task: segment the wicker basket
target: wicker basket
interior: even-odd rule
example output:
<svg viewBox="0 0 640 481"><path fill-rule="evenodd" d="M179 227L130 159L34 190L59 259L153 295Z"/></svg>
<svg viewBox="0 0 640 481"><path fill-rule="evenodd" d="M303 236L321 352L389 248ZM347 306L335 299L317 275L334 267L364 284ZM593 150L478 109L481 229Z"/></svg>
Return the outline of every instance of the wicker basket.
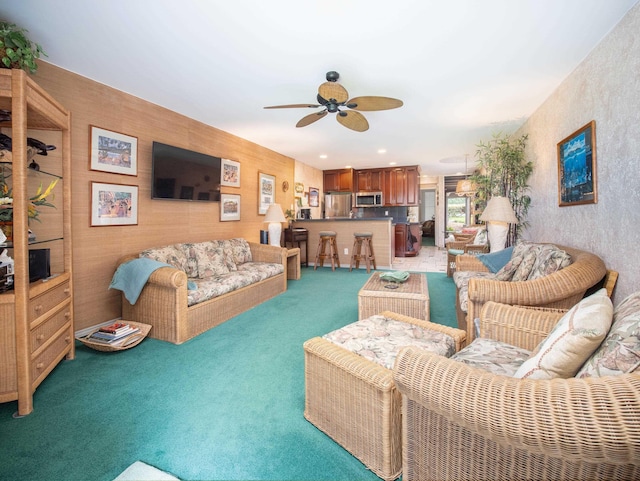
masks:
<svg viewBox="0 0 640 481"><path fill-rule="evenodd" d="M76 337L76 339L85 345L95 350L107 352L126 350L136 346L147 336L152 326L148 324L126 321L122 321L132 326L140 329L140 330L121 339L115 344L106 344L90 340L89 338L97 329L83 337Z"/></svg>

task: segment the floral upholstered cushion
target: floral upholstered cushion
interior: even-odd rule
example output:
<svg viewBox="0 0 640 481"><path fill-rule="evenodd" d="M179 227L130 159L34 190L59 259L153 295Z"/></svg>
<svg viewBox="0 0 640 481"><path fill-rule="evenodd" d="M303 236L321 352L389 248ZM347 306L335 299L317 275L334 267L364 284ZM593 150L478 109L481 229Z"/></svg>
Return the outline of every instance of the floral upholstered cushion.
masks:
<svg viewBox="0 0 640 481"><path fill-rule="evenodd" d="M139 254L139 257L147 258L171 265L180 270L186 270L187 260L183 251L175 246L172 245L158 248L146 249Z"/></svg>
<svg viewBox="0 0 640 481"><path fill-rule="evenodd" d="M606 338L600 346L581 368L575 376L579 378L624 374L640 369L640 291L627 297L616 307L613 317L613 323Z"/></svg>
<svg viewBox="0 0 640 481"><path fill-rule="evenodd" d="M197 256L197 249L196 244L192 243L183 243L176 246L183 251L186 258L186 266L184 270L188 278L195 278L199 277L198 269Z"/></svg>
<svg viewBox="0 0 640 481"><path fill-rule="evenodd" d="M458 290L458 294L460 303L460 307L463 312L467 312L468 306L468 289L469 279L474 278L495 279L495 274L489 272L467 271L454 272L453 276L454 282Z"/></svg>
<svg viewBox="0 0 640 481"><path fill-rule="evenodd" d="M233 248L229 240L218 240L218 245L222 247L224 252L225 262L229 271L234 271L238 269L235 263L233 252Z"/></svg>
<svg viewBox="0 0 640 481"><path fill-rule="evenodd" d="M453 355L450 359L458 361L494 374L498 374L512 377L525 360L531 355L530 351L496 340L485 338L475 338L473 342Z"/></svg>
<svg viewBox="0 0 640 481"><path fill-rule="evenodd" d="M505 281L510 281L522 262L529 249L531 244L527 242L520 242L514 246L513 252L510 259L496 274L496 280Z"/></svg>
<svg viewBox="0 0 640 481"><path fill-rule="evenodd" d="M575 376L579 369L598 347L607 334L612 323L613 307L605 289L601 289L594 294L582 300L567 312L543 341L536 347L530 358L526 360L513 376L518 378L539 379L567 378Z"/></svg>
<svg viewBox="0 0 640 481"><path fill-rule="evenodd" d="M415 325L387 318L379 314L366 318L324 335L323 338L331 342L359 355L388 369L392 369L396 358L400 350L406 346L414 346L449 358L455 351L455 342L451 337L443 333L421 328Z"/></svg>
<svg viewBox="0 0 640 481"><path fill-rule="evenodd" d="M202 242L204 243L195 244L194 249L198 266L198 277L202 279L216 275L226 274L230 272L225 261L225 259L223 247L218 246L217 242Z"/></svg>
<svg viewBox="0 0 640 481"><path fill-rule="evenodd" d="M246 262L252 262L252 255L249 244L245 239L241 238L235 238L233 239L229 239L229 244L231 247L234 262L237 266Z"/></svg>

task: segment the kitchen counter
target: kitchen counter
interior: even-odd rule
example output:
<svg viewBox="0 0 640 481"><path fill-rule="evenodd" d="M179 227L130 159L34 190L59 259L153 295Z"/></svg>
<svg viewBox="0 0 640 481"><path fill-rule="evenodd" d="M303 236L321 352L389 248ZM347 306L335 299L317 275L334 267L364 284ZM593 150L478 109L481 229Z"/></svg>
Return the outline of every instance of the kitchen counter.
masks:
<svg viewBox="0 0 640 481"><path fill-rule="evenodd" d="M320 231L335 231L341 268L349 268L354 240L354 232L371 232L373 250L376 260L377 269L391 269L394 253L394 231L391 217L384 217L380 218L342 219L298 219L294 221L293 227L308 229L309 251L309 262L314 264Z"/></svg>

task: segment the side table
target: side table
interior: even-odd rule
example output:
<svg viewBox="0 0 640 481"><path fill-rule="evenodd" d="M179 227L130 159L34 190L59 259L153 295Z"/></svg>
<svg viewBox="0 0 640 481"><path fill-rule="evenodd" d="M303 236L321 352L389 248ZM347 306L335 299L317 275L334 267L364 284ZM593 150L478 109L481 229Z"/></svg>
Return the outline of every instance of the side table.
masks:
<svg viewBox="0 0 640 481"><path fill-rule="evenodd" d="M300 267L300 248L294 248L288 249L287 258L287 279L294 280L299 280L301 276Z"/></svg>
<svg viewBox="0 0 640 481"><path fill-rule="evenodd" d="M301 265L304 265L304 267L308 267L308 230L303 228L288 228L284 230L284 246L288 248L290 243L292 248L301 248L301 242L304 242L305 250L304 249L305 254L304 259L300 261Z"/></svg>

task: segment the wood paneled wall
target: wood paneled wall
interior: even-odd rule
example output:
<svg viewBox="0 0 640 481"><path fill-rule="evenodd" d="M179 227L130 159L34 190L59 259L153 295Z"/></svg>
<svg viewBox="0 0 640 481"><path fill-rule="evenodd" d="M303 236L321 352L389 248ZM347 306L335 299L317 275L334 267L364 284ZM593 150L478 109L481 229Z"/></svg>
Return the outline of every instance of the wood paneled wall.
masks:
<svg viewBox="0 0 640 481"><path fill-rule="evenodd" d="M75 305L76 330L121 316L120 291L108 289L119 259L125 255L139 252L145 248L187 242L241 237L259 243L259 231L265 228L262 216L258 215L258 171L276 176L276 201L286 209L293 201L293 188L284 193L280 187L285 179L293 186L295 161L288 157L138 98L41 61L38 72L33 78L72 113L72 202ZM241 188L222 187L222 193L241 194L241 222L220 222L220 203L207 203L151 200L151 149L153 140L192 150L238 161L241 165ZM89 131L91 125L138 137L138 173L136 177L89 170ZM92 181L139 186L138 226L90 227L90 185ZM47 161L42 157L41 166Z"/></svg>

